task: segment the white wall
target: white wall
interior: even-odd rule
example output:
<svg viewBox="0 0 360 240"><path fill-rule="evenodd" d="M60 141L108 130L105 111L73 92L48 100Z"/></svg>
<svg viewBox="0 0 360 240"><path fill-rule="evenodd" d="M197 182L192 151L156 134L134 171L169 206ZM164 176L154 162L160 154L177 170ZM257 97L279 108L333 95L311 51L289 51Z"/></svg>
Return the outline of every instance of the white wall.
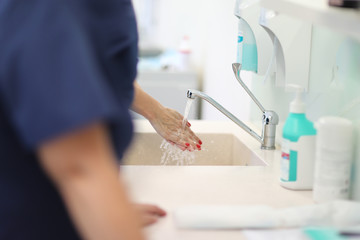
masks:
<svg viewBox="0 0 360 240"><path fill-rule="evenodd" d="M204 72L204 91L211 96L241 120L246 121L249 119L249 114L250 98L242 88L235 78L234 74L232 70L231 64L236 61L237 25L238 21L233 12L235 1L212 1L212 7L209 11L208 21L206 27L207 30L206 35L206 50ZM203 118L206 119L218 120L219 119L223 120L228 119L208 104L203 104Z"/></svg>

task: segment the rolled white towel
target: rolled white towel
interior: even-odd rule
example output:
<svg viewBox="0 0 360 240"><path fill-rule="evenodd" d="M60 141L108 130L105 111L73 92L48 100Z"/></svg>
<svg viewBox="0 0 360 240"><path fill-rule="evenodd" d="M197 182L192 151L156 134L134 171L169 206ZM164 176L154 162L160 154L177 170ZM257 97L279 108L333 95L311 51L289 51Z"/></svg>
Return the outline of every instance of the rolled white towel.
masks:
<svg viewBox="0 0 360 240"><path fill-rule="evenodd" d="M174 211L174 220L178 228L203 229L239 229L278 228L276 227L288 228L314 226L322 226L340 228L345 226L360 225L360 203L348 201L334 201L334 202L322 204L287 208L279 209L275 209L264 205L248 206L225 205L221 206L217 205L184 206Z"/></svg>
<svg viewBox="0 0 360 240"><path fill-rule="evenodd" d="M280 219L277 215L275 210L267 206L208 206L202 205L200 206L188 206L177 209L174 214L176 225L180 228L207 229L227 229L250 228L271 228L279 226L280 222Z"/></svg>

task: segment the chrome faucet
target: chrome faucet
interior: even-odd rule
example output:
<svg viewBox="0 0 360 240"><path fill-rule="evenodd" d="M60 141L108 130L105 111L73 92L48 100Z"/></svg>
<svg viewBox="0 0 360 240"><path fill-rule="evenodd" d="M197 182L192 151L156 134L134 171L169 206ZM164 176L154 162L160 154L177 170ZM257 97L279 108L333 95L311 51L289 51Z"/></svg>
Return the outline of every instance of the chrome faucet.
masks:
<svg viewBox="0 0 360 240"><path fill-rule="evenodd" d="M263 112L262 117L262 128L261 137L244 123L223 107L213 99L204 93L197 90L189 89L187 93L187 97L191 99L195 99L197 97L201 98L205 100L211 104L231 120L252 136L261 143L261 149L271 150L275 149L275 140L276 126L279 120L276 112L267 110L263 107L260 103L240 78L241 64L237 63L233 63L232 66L236 78L241 85L250 96L260 109Z"/></svg>

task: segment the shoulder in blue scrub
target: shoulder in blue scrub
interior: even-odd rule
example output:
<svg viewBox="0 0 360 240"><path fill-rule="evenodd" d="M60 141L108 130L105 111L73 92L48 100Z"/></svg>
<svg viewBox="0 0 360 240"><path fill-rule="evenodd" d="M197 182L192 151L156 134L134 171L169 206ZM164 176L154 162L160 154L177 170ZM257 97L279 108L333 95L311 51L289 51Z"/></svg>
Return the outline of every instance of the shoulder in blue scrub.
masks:
<svg viewBox="0 0 360 240"><path fill-rule="evenodd" d="M114 147L120 158L131 138L132 132L131 118L128 111L133 95L133 81L136 76L137 50L137 33L134 12L130 0L77 0L1 0L0 5L0 162L0 239L18 240L65 240L80 239L75 230L58 193L40 167L35 153L38 146L50 139L97 121L106 122L110 128Z"/></svg>

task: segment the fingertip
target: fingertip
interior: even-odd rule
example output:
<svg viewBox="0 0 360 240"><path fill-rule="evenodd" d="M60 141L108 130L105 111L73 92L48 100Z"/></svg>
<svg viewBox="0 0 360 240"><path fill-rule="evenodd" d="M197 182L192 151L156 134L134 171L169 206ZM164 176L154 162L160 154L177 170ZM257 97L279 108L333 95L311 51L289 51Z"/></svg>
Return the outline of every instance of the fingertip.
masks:
<svg viewBox="0 0 360 240"><path fill-rule="evenodd" d="M163 217L167 215L167 212L163 210L161 210L159 214L159 216Z"/></svg>
<svg viewBox="0 0 360 240"><path fill-rule="evenodd" d="M158 206L154 206L154 213L155 213L159 216L165 216L167 214L166 211L159 207Z"/></svg>
<svg viewBox="0 0 360 240"><path fill-rule="evenodd" d="M197 142L201 145L202 145L202 141L200 140Z"/></svg>

